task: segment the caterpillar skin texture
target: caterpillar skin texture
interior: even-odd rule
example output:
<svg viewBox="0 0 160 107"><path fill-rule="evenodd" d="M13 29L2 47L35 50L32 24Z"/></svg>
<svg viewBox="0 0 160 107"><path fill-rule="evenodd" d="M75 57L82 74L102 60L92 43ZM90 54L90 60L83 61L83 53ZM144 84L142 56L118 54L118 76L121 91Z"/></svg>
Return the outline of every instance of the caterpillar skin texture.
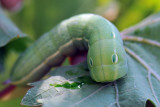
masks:
<svg viewBox="0 0 160 107"><path fill-rule="evenodd" d="M52 67L57 66L62 63L65 57L74 55L77 51L88 50L88 54L87 59L88 66L92 79L98 82L109 82L114 81L124 76L127 72L127 64L126 53L123 47L123 42L117 29L114 25L104 18L100 16L92 14L82 14L70 18L62 22L50 31L42 36L30 47L19 57L12 70L10 79L11 77L12 84L20 85L24 85L27 83L35 81L39 79L47 73Z"/></svg>

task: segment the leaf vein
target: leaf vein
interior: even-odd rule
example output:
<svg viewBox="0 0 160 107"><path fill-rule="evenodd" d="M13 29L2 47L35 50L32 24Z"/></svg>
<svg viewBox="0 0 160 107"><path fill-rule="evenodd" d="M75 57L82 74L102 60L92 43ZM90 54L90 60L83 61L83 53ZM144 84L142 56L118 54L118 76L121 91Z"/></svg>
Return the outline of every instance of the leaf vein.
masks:
<svg viewBox="0 0 160 107"><path fill-rule="evenodd" d="M148 72L148 79L150 86L152 92L154 97L156 100L159 106L160 106L160 102L159 102L154 90L153 87L151 80L151 72Z"/></svg>
<svg viewBox="0 0 160 107"><path fill-rule="evenodd" d="M72 107L79 104L84 101L90 97L94 95L104 88L112 84L108 84L106 85L101 87L96 90L87 96L76 103L70 106Z"/></svg>
<svg viewBox="0 0 160 107"><path fill-rule="evenodd" d="M116 103L118 107L120 107L119 100L119 96L118 87L116 81L114 83L116 94Z"/></svg>

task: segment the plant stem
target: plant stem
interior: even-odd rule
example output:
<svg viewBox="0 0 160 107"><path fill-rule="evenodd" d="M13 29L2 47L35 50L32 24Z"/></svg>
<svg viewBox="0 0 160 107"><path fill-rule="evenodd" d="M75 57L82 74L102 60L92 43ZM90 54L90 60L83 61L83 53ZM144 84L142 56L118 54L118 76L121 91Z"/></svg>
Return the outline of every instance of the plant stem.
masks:
<svg viewBox="0 0 160 107"><path fill-rule="evenodd" d="M143 24L142 22L139 24L129 28L121 32L122 35L125 35L130 33L136 30L137 29L139 29L149 25L152 24L160 22L160 18L154 18L156 19L148 20L143 21Z"/></svg>
<svg viewBox="0 0 160 107"><path fill-rule="evenodd" d="M160 42L158 42L154 40L146 39L142 37L133 36L123 35L122 34L122 39L125 41L134 41L148 44L155 46L160 47Z"/></svg>

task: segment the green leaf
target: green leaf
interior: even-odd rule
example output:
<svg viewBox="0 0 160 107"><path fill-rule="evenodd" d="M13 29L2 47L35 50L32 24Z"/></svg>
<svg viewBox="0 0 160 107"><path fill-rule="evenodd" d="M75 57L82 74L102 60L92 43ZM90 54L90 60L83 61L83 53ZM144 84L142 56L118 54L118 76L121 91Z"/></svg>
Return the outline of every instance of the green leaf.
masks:
<svg viewBox="0 0 160 107"><path fill-rule="evenodd" d="M80 106L78 107L84 106L88 107L89 106L97 107L97 106L101 107L105 106L110 107L149 107L160 106L160 66L160 54L159 56L160 51L159 47L154 46L143 41L137 43L136 40L125 40L125 37L124 38L124 44L126 48L127 53L128 65L128 72L126 76L114 82L110 83L98 83L92 82L92 84L85 84L81 85L79 89L73 89L73 87L69 89L64 86L66 82L70 83L69 87L74 85L71 83L81 83L78 77L84 77L89 76L89 72L86 68L87 64L74 66L62 67L58 68L50 73L51 77L46 80L39 81L39 82L29 84L35 87L30 89L22 100L22 104L27 105L39 105L43 104L44 107L50 107L54 106L58 107L69 106ZM156 40L156 44L160 39L159 35L160 33L160 19L159 21L160 14L155 14L157 15L151 16L143 21L143 22L121 32L122 37L126 36L141 37L151 40Z"/></svg>
<svg viewBox="0 0 160 107"><path fill-rule="evenodd" d="M4 13L2 9L0 7L0 47L4 46L10 41L15 38L16 38L22 37L27 36L21 32L13 23Z"/></svg>
<svg viewBox="0 0 160 107"><path fill-rule="evenodd" d="M65 103L60 102L61 100L65 100L66 104L72 104L77 101L90 95L91 94L96 93L94 94L99 94L99 90L100 92L101 90L111 95L109 96L112 97L107 104L115 102L112 102L112 98L115 96L110 93L114 93L114 87L109 87L109 91L105 90L105 88L112 85L112 83L110 84L98 84L92 81L92 79L90 78L88 70L86 69L87 67L85 62L85 64L81 64L76 66L67 66L58 68L49 74L50 75L55 75L53 76L52 76L46 80L33 83L29 84L32 86L34 86L34 88L30 89L22 101L22 104L31 106L34 105L39 105L43 102L47 102L48 104L52 103L49 101L53 100L52 101L54 105L50 104L53 106L58 104L64 106ZM84 84L80 87L82 88L74 89L73 88L69 89L64 87L56 87L49 84L64 84L68 82L69 83L73 83L77 82L82 83ZM102 101L105 101L108 96L109 95L103 96L103 94L102 93L103 99L102 97ZM74 96L71 95L74 94ZM53 96L53 99L50 98L52 98ZM52 99L50 100L48 99ZM62 98L64 99L61 99ZM70 101L71 100L73 101Z"/></svg>
<svg viewBox="0 0 160 107"><path fill-rule="evenodd" d="M121 79L116 82L112 83L104 83L106 84L97 83L93 82L92 84L85 84L79 89L71 89L60 87L56 87L49 85L52 84L63 84L67 82L73 83L76 82L80 82L78 78L81 77L89 76L89 71L84 68L82 68L86 66L80 65L76 66L69 66L57 68L56 70L50 73L51 77L50 78L46 80L33 83L29 84L35 88L31 88L23 99L22 104L31 106L36 105L44 104L44 107L49 107L56 106L60 107L65 105L82 106L112 106L116 106L120 104L120 105L128 107L133 107L137 106L139 107L143 106L144 107L149 97L147 96L143 97L145 92L141 91L138 89L142 86L143 89L148 88L143 82L146 78L136 69L131 70L125 78ZM129 68L131 68L136 67L133 65L137 62L133 61L128 55L129 60L134 64L129 64ZM73 72L71 73L76 75L73 75L67 72ZM139 80L143 80L140 83ZM150 97L153 99L155 98ZM134 72L137 71L137 73ZM74 74L77 73L79 74ZM146 92L148 91L147 89ZM130 103L127 102L129 101Z"/></svg>
<svg viewBox="0 0 160 107"><path fill-rule="evenodd" d="M160 47L158 46L154 46L148 43L146 43L143 41L139 42L133 41L128 41L126 40L124 44L127 47L135 53L135 56L134 56L129 53L128 54L132 56L131 58L136 62L135 67L131 68L136 72L141 72L143 77L146 79L142 81L140 79L137 81L141 81L144 83L140 86L142 87L137 89L144 92L144 96L148 96L149 100L150 98L152 102L154 102L157 107L160 106L160 92L158 91L160 86L160 57L159 55L160 51ZM134 26L129 28L122 32L121 34L125 36L126 35L136 37L143 37L143 39L152 40L150 41L154 40L154 42L159 43L160 39L159 35L160 31L160 13L157 13L147 18L140 23ZM141 60L137 60L136 57L139 57L140 59Z"/></svg>

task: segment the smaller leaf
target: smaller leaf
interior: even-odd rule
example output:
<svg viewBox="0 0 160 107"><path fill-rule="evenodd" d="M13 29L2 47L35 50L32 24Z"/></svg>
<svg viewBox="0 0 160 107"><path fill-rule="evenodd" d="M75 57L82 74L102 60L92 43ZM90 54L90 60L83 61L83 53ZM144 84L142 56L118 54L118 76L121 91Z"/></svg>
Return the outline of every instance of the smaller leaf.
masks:
<svg viewBox="0 0 160 107"><path fill-rule="evenodd" d="M23 37L27 36L19 30L13 23L4 13L1 7L0 10L0 47L4 46L10 41L15 38Z"/></svg>

